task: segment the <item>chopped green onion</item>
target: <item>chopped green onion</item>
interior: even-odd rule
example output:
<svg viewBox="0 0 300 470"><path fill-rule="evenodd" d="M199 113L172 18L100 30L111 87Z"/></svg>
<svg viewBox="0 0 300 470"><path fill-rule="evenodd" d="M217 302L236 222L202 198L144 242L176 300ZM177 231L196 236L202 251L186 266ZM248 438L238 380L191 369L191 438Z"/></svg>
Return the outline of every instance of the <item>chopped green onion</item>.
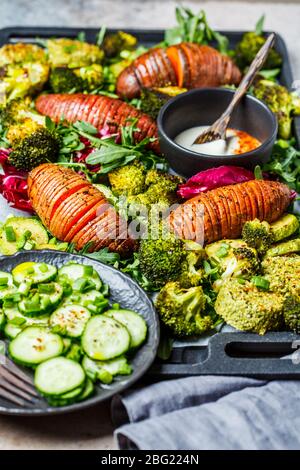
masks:
<svg viewBox="0 0 300 470"><path fill-rule="evenodd" d="M47 283L49 284L40 284L38 285L38 289L39 293L48 294L54 293L55 291L55 286L51 283Z"/></svg>
<svg viewBox="0 0 300 470"><path fill-rule="evenodd" d="M8 242L16 242L16 234L14 230L11 226L6 226L5 228L5 232L6 238Z"/></svg>
<svg viewBox="0 0 300 470"><path fill-rule="evenodd" d="M228 256L229 250L229 245L224 243L225 244L222 244L216 254L217 257L219 258L223 258L227 256Z"/></svg>
<svg viewBox="0 0 300 470"><path fill-rule="evenodd" d="M94 271L94 268L93 267L89 265L84 265L86 266L83 266L84 275L87 276L92 276Z"/></svg>
<svg viewBox="0 0 300 470"><path fill-rule="evenodd" d="M29 292L31 287L31 283L27 281L22 282L19 286L18 291L21 294L26 296Z"/></svg>
<svg viewBox="0 0 300 470"><path fill-rule="evenodd" d="M73 285L73 290L81 292L84 292L85 289L88 281L84 278L80 278L76 280Z"/></svg>
<svg viewBox="0 0 300 470"><path fill-rule="evenodd" d="M8 277L0 277L0 286L7 286L8 284Z"/></svg>
<svg viewBox="0 0 300 470"><path fill-rule="evenodd" d="M116 303L112 304L112 309L114 309L119 310L120 308L120 307L119 303Z"/></svg>
<svg viewBox="0 0 300 470"><path fill-rule="evenodd" d="M258 276L254 276L253 278L252 276L251 282L258 288L265 290L269 290L270 282L266 279L264 277Z"/></svg>

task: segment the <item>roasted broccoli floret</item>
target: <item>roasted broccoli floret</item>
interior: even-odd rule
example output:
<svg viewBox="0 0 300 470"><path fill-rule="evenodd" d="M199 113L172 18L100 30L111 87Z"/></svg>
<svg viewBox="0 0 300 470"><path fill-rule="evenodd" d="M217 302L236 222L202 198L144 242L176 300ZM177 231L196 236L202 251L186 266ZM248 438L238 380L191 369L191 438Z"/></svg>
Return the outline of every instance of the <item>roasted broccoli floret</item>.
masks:
<svg viewBox="0 0 300 470"><path fill-rule="evenodd" d="M170 233L163 235L155 239L150 238L141 240L139 251L140 268L142 273L151 283L155 288L160 287L168 281L177 279L181 273L182 268L181 264L185 259L186 254L183 241L177 238Z"/></svg>
<svg viewBox="0 0 300 470"><path fill-rule="evenodd" d="M81 79L82 83L82 90L90 92L95 90L101 86L103 82L103 67L99 64L95 63L88 66L77 68L79 69L74 69L74 72L77 77Z"/></svg>
<svg viewBox="0 0 300 470"><path fill-rule="evenodd" d="M8 101L32 95L40 91L48 79L49 71L49 67L46 63L32 62L27 62L25 63L9 64L1 68L0 69L0 74L1 78L0 83L0 101L3 105Z"/></svg>
<svg viewBox="0 0 300 470"><path fill-rule="evenodd" d="M118 168L112 171L108 175L109 180L113 193L118 196L123 195L130 196L139 194L145 191L146 187L145 182L146 176L146 172L145 168L143 164L136 159L134 162Z"/></svg>
<svg viewBox="0 0 300 470"><path fill-rule="evenodd" d="M49 85L54 93L62 93L77 92L82 91L83 86L82 79L76 75L74 71L66 67L57 67L51 70L49 81Z"/></svg>
<svg viewBox="0 0 300 470"><path fill-rule="evenodd" d="M205 249L208 259L211 265L218 268L219 278L213 283L213 288L217 291L226 280L231 277L249 279L256 274L259 268L259 262L256 249L249 246L242 240L236 239L238 240L223 240L207 245Z"/></svg>
<svg viewBox="0 0 300 470"><path fill-rule="evenodd" d="M265 221L260 222L258 218L253 220L245 223L242 230L242 237L248 246L256 249L260 254L264 254L270 247L273 242L273 238L271 228L269 223Z"/></svg>
<svg viewBox="0 0 300 470"><path fill-rule="evenodd" d="M9 126L8 130L7 131L6 137L10 143L10 145L14 148L21 141L39 129L43 128L42 126L35 121L30 118L25 118L20 123Z"/></svg>
<svg viewBox="0 0 300 470"><path fill-rule="evenodd" d="M276 114L278 122L278 134L280 138L289 139L291 135L292 116L300 114L300 97L296 94L290 92L283 86L270 80L258 80L253 88L253 92L256 97L266 103L272 112Z"/></svg>
<svg viewBox="0 0 300 470"><path fill-rule="evenodd" d="M243 36L241 41L237 44L235 52L235 59L238 66L242 69L250 65L253 60L261 47L263 46L266 40L263 34L258 34L255 32L246 32ZM268 57L264 65L265 69L270 69L280 67L282 63L282 59L276 50L272 49L269 53Z"/></svg>
<svg viewBox="0 0 300 470"><path fill-rule="evenodd" d="M19 99L10 101L6 106L1 109L0 117L2 125L8 128L13 125L19 124L26 120L30 118L36 122L41 125L45 125L45 117L39 114L32 108L33 104L30 98L26 97L28 98L23 99Z"/></svg>
<svg viewBox="0 0 300 470"><path fill-rule="evenodd" d="M174 86L175 87L169 86L171 87L159 88L144 88L141 93L141 110L149 115L155 119L156 119L162 106L169 100L173 97L186 91L187 89Z"/></svg>
<svg viewBox="0 0 300 470"><path fill-rule="evenodd" d="M178 282L168 282L159 293L156 302L156 307L162 321L166 327L170 329L173 334L179 337L186 336L198 336L212 329L213 325L212 319L209 315L205 315L205 305L206 301L202 286L191 287L187 289L181 287Z"/></svg>
<svg viewBox="0 0 300 470"><path fill-rule="evenodd" d="M147 188L145 192L132 196L128 196L128 203L132 205L145 206L151 209L151 205L156 204L162 208L166 208L178 201L178 197L176 193L178 185L182 182L182 178L162 172L158 170L148 170L145 180L145 184Z"/></svg>
<svg viewBox="0 0 300 470"><path fill-rule="evenodd" d="M10 64L25 63L31 63L33 62L46 63L47 61L45 50L40 47L36 45L31 44L19 43L14 44L7 44L0 48L0 67Z"/></svg>
<svg viewBox="0 0 300 470"><path fill-rule="evenodd" d="M262 263L262 266L265 278L270 282L270 290L274 291L278 296L282 295L284 299L283 308L283 314L286 327L291 330L300 333L300 285L299 281L300 277L300 256L295 254L291 254L286 256L278 256L265 258Z"/></svg>
<svg viewBox="0 0 300 470"><path fill-rule="evenodd" d="M52 67L58 67L67 66L71 68L78 68L88 66L95 63L99 64L102 62L104 55L103 51L97 45L91 44L77 40L74 40L66 38L59 38L57 39L50 39L47 41L48 57L50 63Z"/></svg>
<svg viewBox="0 0 300 470"><path fill-rule="evenodd" d="M38 127L38 128L21 139L16 141L16 145L13 146L13 150L9 155L9 162L18 169L28 171L32 170L35 167L43 163L50 162L55 162L58 156L60 144L59 140L56 134L41 126Z"/></svg>
<svg viewBox="0 0 300 470"><path fill-rule="evenodd" d="M205 257L205 251L197 243L190 241L185 241L185 257L181 265L181 273L178 279L178 281L182 287L187 288L200 285L205 279L205 274L203 266L203 260Z"/></svg>
<svg viewBox="0 0 300 470"><path fill-rule="evenodd" d="M282 313L284 300L282 295L269 291L264 291L255 286L253 282L244 280L242 284L239 279L230 278L221 287L218 294L215 305L216 312L230 325L240 330L247 331L252 331L262 335L271 330L277 330L282 326L283 322Z"/></svg>
<svg viewBox="0 0 300 470"><path fill-rule="evenodd" d="M102 44L102 48L107 58L111 58L119 56L123 50L132 50L136 47L137 43L137 38L130 34L122 31L118 31L117 33L111 34L106 35L104 39Z"/></svg>

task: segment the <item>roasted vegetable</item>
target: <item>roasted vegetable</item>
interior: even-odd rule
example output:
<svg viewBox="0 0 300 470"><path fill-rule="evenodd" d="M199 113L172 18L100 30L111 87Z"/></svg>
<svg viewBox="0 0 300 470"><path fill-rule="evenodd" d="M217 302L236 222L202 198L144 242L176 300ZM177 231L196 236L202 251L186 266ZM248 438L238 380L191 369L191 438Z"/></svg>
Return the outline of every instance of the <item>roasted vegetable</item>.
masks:
<svg viewBox="0 0 300 470"><path fill-rule="evenodd" d="M213 328L213 322L210 316L205 314L205 296L201 286L193 287L186 289L181 287L178 282L168 282L161 290L156 300L156 307L162 321L172 332L176 336L189 336L200 335L208 331Z"/></svg>
<svg viewBox="0 0 300 470"><path fill-rule="evenodd" d="M140 267L142 273L152 284L155 288L163 286L168 281L177 280L182 270L182 263L184 262L186 254L183 241L170 234L164 236L153 239L142 239L140 245L139 253Z"/></svg>
<svg viewBox="0 0 300 470"><path fill-rule="evenodd" d="M89 251L97 251L107 246L110 250L124 254L132 252L135 247L135 241L128 236L127 224L117 215L115 210L107 201L103 194L85 179L70 169L51 164L44 164L33 170L30 174L28 180L28 193L33 206L43 223L56 238L63 241L73 243L78 251L89 243Z"/></svg>
<svg viewBox="0 0 300 470"><path fill-rule="evenodd" d="M82 91L82 82L81 78L76 75L73 70L66 67L57 67L52 69L50 74L49 83L51 88L54 93L65 93Z"/></svg>
<svg viewBox="0 0 300 470"><path fill-rule="evenodd" d="M275 244L270 248L266 251L265 257L269 257L280 256L288 255L294 253L300 253L300 238L295 238L297 239L292 239L285 242Z"/></svg>
<svg viewBox="0 0 300 470"><path fill-rule="evenodd" d="M273 242L273 238L269 222L263 221L262 222L258 219L254 219L254 220L246 222L242 230L242 236L244 241L251 247L257 249L260 254L264 254L270 247Z"/></svg>
<svg viewBox="0 0 300 470"><path fill-rule="evenodd" d="M107 58L111 58L119 56L122 51L127 50L132 50L136 47L137 43L137 38L130 34L122 31L119 31L116 33L106 35L104 39L102 44L102 48Z"/></svg>
<svg viewBox="0 0 300 470"><path fill-rule="evenodd" d="M223 240L210 244L205 247L205 251L209 261L212 266L217 267L220 278L215 281L213 285L214 289L218 290L220 287L227 279L232 277L246 279L250 279L258 272L259 266L259 262L256 250L250 247L244 242L238 239L239 240Z"/></svg>
<svg viewBox="0 0 300 470"><path fill-rule="evenodd" d="M291 254L290 255L282 256L268 257L263 260L262 265L265 278L269 281L271 290L275 292L278 297L281 295L284 297L283 310L284 319L286 327L298 333L300 332L300 286L299 282L300 274L300 255Z"/></svg>
<svg viewBox="0 0 300 470"><path fill-rule="evenodd" d="M37 62L40 63L46 63L47 59L45 51L40 47L36 45L31 44L19 43L14 44L7 44L0 48L0 67L2 67L11 64L20 64Z"/></svg>
<svg viewBox="0 0 300 470"><path fill-rule="evenodd" d="M95 90L101 86L103 81L103 67L99 64L91 64L91 65L74 69L76 76L80 78L82 82L82 86L81 90L84 91L91 92Z"/></svg>
<svg viewBox="0 0 300 470"><path fill-rule="evenodd" d="M56 39L49 39L47 42L48 58L52 67L58 67L67 66L71 68L76 68L88 66L95 63L99 64L102 62L104 55L103 51L96 45L81 41L65 38L60 38Z"/></svg>
<svg viewBox="0 0 300 470"><path fill-rule="evenodd" d="M186 88L181 88L174 86L168 86L170 87L158 88L153 88L151 89L143 88L141 92L141 105L140 109L144 112L149 115L154 119L156 119L162 106L169 100L173 97L186 91Z"/></svg>
<svg viewBox="0 0 300 470"><path fill-rule="evenodd" d="M15 99L33 95L40 91L48 79L49 71L48 65L44 63L34 62L27 62L20 64L10 64L3 67L0 71L1 78L0 79L0 103L5 104L9 101Z"/></svg>
<svg viewBox="0 0 300 470"><path fill-rule="evenodd" d="M24 122L24 121L30 119L41 125L45 125L45 117L37 113L32 107L32 100L28 97L24 99L19 99L10 101L6 106L1 109L0 120L4 127L7 128L14 125L18 125Z"/></svg>
<svg viewBox="0 0 300 470"><path fill-rule="evenodd" d="M162 210L179 201L176 192L178 185L183 181L180 177L159 171L159 170L148 170L145 180L146 189L143 193L127 197L128 203L132 206L144 206L149 209L155 204L160 206Z"/></svg>
<svg viewBox="0 0 300 470"><path fill-rule="evenodd" d="M297 217L292 214L286 214L270 225L266 220L261 222L257 219L245 223L242 232L242 236L244 240L249 246L257 249L263 255L271 246L274 243L289 237L299 228L299 223Z"/></svg>
<svg viewBox="0 0 300 470"><path fill-rule="evenodd" d="M291 128L293 115L300 115L300 97L295 93L291 93L283 86L270 80L258 80L253 88L253 92L256 97L266 103L271 110L276 114L278 122L278 134L280 138L287 139L291 138Z"/></svg>
<svg viewBox="0 0 300 470"><path fill-rule="evenodd" d="M157 135L157 127L155 122L152 118L138 110L134 107L120 100L103 96L80 94L66 94L58 95L54 94L52 95L43 95L39 96L36 102L36 108L41 114L49 116L54 121L58 123L63 116L69 122L75 122L78 120L83 120L93 125L98 129L102 129L106 124L109 128L111 134L118 131L122 125L130 125L130 119L137 119L136 128L141 129L133 134L137 143L147 137L156 139ZM149 145L152 150L159 154L159 145L157 140L153 140Z"/></svg>
<svg viewBox="0 0 300 470"><path fill-rule="evenodd" d="M144 165L137 160L134 160L134 162L122 167L118 168L114 170L108 174L109 181L113 192L116 196L123 195L129 196L142 193L146 188L145 182L146 176L146 171Z"/></svg>
<svg viewBox="0 0 300 470"><path fill-rule="evenodd" d="M181 88L195 88L209 86L218 86L226 84L238 84L241 78L240 72L231 59L208 46L185 42L165 48L154 48L143 54L133 61L120 75L117 82L117 92L119 96L131 99L139 96L141 92L142 88L147 88L173 86L177 86Z"/></svg>
<svg viewBox="0 0 300 470"><path fill-rule="evenodd" d="M237 45L235 51L235 58L238 65L241 69L243 69L251 64L259 50L264 44L266 40L263 34L258 34L255 32L246 32L243 36L241 41ZM273 48L269 53L268 57L264 65L264 68L269 69L280 67L282 63L282 59L278 52Z"/></svg>
<svg viewBox="0 0 300 470"><path fill-rule="evenodd" d="M31 123L35 123L31 120L28 131L21 137L13 141L13 150L9 156L9 162L18 169L22 170L29 171L43 163L56 161L58 156L60 145L59 139L56 134L41 126L35 124L32 129Z"/></svg>
<svg viewBox="0 0 300 470"><path fill-rule="evenodd" d="M237 279L231 278L224 283L221 287L218 294L215 305L216 312L230 325L240 330L255 332L261 335L265 334L268 330L277 330L282 326L283 322L282 314L283 308L283 297L274 292L264 291L255 286L253 282L247 280L242 283Z"/></svg>
<svg viewBox="0 0 300 470"><path fill-rule="evenodd" d="M257 218L271 223L277 220L287 208L290 202L290 191L288 187L278 182L262 180L255 180L215 189L199 195L187 201L170 214L170 225L178 236L185 239L202 240L204 235L204 239L207 244L224 238L233 239L240 237L245 222Z"/></svg>

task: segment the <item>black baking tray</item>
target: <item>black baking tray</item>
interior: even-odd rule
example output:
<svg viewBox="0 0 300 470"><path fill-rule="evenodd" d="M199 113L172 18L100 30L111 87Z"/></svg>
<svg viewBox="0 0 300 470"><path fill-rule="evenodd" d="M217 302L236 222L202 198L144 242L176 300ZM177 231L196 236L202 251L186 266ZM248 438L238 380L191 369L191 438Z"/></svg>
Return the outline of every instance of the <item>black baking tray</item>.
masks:
<svg viewBox="0 0 300 470"><path fill-rule="evenodd" d="M170 359L164 361L157 359L147 375L150 380L157 379L201 375L235 375L252 377L264 379L293 379L300 378L300 335L288 332L270 332L261 337L257 334L234 331L219 332L205 339L186 341L175 341ZM0 30L0 47L6 43L23 42L36 43L37 38L44 39L54 37L63 37L76 38L80 32L84 31L87 41L93 43L99 30L98 28L33 27L8 27ZM275 48L283 58L283 64L279 80L282 84L291 89L293 85L293 77L286 44L280 35L276 34ZM146 30L124 29L137 37L140 43L146 46L152 46L162 41L164 36L164 30ZM228 37L232 49L240 40L245 31L220 31ZM294 133L298 146L300 146L300 117L294 119ZM115 29L107 29L108 33L118 31Z"/></svg>

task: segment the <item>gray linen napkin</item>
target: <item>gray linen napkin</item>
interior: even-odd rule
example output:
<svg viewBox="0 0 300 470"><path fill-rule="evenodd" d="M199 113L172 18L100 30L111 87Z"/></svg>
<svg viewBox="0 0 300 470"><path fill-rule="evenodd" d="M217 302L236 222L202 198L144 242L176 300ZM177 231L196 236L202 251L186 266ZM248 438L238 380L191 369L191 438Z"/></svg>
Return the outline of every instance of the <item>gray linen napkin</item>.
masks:
<svg viewBox="0 0 300 470"><path fill-rule="evenodd" d="M298 397L300 390L300 382L292 381L262 381L249 378L231 377L202 376L162 382L137 390L133 390L115 398L112 403L112 416L116 426L123 424L114 433L120 449L165 450L240 450L244 449L275 450L300 449L300 401ZM127 418L128 424L124 424Z"/></svg>

